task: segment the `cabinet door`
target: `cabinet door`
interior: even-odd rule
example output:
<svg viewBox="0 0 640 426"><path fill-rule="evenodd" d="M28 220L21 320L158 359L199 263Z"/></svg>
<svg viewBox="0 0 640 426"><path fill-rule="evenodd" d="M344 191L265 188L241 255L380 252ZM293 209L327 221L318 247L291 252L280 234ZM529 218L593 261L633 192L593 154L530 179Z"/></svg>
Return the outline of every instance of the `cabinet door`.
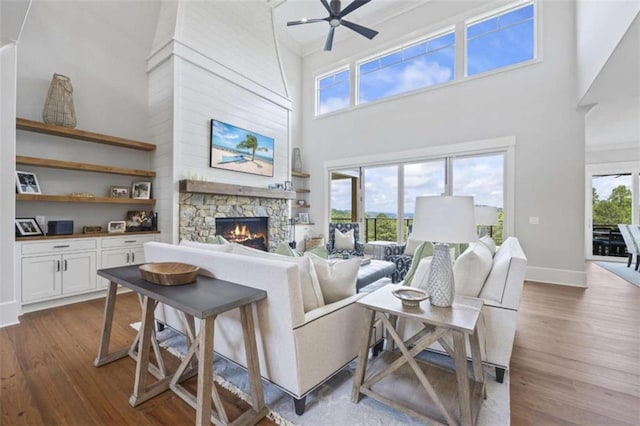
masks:
<svg viewBox="0 0 640 426"><path fill-rule="evenodd" d="M27 302L39 300L61 295L62 291L61 281L62 259L60 255L47 255L49 256L28 257L22 258L21 264L22 274L22 301Z"/></svg>
<svg viewBox="0 0 640 426"><path fill-rule="evenodd" d="M63 294L68 294L91 290L96 288L96 252L85 252L83 253L64 254L62 257L63 266L62 267L62 276Z"/></svg>
<svg viewBox="0 0 640 426"><path fill-rule="evenodd" d="M131 253L130 264L141 264L145 263L144 251L144 247L138 247L134 248L131 248Z"/></svg>
<svg viewBox="0 0 640 426"><path fill-rule="evenodd" d="M101 250L101 264L100 268L102 269L115 267L124 266L130 263L131 255L129 248L119 248L115 249ZM98 286L101 288L106 288L109 284L108 280L100 277L98 280Z"/></svg>

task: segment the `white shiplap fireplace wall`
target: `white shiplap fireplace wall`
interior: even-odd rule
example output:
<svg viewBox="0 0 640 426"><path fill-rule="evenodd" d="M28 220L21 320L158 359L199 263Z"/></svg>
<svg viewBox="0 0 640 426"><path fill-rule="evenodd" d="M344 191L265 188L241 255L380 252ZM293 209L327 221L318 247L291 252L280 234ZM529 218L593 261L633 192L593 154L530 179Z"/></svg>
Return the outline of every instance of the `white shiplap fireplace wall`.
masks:
<svg viewBox="0 0 640 426"><path fill-rule="evenodd" d="M154 192L163 241L174 243L178 241L179 207L178 180L196 177L210 181L266 188L269 183L281 183L290 178L289 163L290 139L291 101L288 97L273 31L271 7L265 2L162 2L151 56L147 60L151 133L158 147L154 158L157 175ZM212 118L271 137L275 138L274 177L268 177L210 168L210 122Z"/></svg>

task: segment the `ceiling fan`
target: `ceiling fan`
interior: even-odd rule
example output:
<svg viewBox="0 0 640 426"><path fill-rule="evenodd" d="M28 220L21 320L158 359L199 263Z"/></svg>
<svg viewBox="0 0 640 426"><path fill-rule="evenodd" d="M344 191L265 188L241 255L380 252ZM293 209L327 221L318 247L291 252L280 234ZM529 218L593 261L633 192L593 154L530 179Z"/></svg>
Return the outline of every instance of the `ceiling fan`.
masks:
<svg viewBox="0 0 640 426"><path fill-rule="evenodd" d="M324 48L325 51L331 51L332 47L335 28L342 25L360 34L369 39L373 39L379 32L371 29L343 19L347 15L357 9L371 1L372 0L353 0L345 9L341 9L341 0L331 0L330 4L325 0L320 0L323 5L330 15L326 18L310 19L304 18L300 20L287 22L287 26L291 26L325 21L329 23L330 27Z"/></svg>

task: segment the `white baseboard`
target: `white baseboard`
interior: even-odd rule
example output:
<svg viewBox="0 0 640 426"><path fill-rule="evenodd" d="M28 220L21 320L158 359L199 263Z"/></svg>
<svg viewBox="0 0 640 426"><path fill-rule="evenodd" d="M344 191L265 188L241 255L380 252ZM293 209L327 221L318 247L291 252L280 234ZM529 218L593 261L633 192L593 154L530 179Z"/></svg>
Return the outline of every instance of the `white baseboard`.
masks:
<svg viewBox="0 0 640 426"><path fill-rule="evenodd" d="M12 301L0 303L0 328L12 325L19 324L20 306L17 301L14 300Z"/></svg>
<svg viewBox="0 0 640 426"><path fill-rule="evenodd" d="M586 272L582 271L568 270L549 268L527 266L525 280L530 281L553 284L578 287L587 287L586 278Z"/></svg>

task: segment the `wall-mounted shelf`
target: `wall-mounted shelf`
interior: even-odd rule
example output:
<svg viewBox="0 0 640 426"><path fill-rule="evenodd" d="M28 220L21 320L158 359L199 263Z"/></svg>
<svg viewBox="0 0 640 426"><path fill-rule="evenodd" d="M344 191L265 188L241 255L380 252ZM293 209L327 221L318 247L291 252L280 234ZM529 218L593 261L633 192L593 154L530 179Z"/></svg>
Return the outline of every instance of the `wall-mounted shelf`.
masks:
<svg viewBox="0 0 640 426"><path fill-rule="evenodd" d="M110 204L134 204L153 205L157 201L154 199L144 199L122 198L100 197L84 197L65 195L51 195L29 194L16 194L16 201L35 201L54 202L77 203L87 203Z"/></svg>
<svg viewBox="0 0 640 426"><path fill-rule="evenodd" d="M156 172L154 171L143 170L106 166L93 164L64 161L34 157L22 156L16 156L16 164L27 165L51 168L60 169L84 171L111 174L135 176L152 178L156 176Z"/></svg>
<svg viewBox="0 0 640 426"><path fill-rule="evenodd" d="M302 188L297 188L293 190L297 193L309 193L311 192L310 189Z"/></svg>
<svg viewBox="0 0 640 426"><path fill-rule="evenodd" d="M240 185L227 184L203 181L185 180L181 180L179 183L180 192L185 193L199 193L240 196L279 199L295 200L297 194L293 191L273 190L265 188L251 187Z"/></svg>
<svg viewBox="0 0 640 426"><path fill-rule="evenodd" d="M91 142L120 147L144 151L154 151L157 147L153 144L134 140L75 129L52 125L48 124L21 118L16 118L16 128L20 130L25 130L33 132L57 136L65 137L78 140Z"/></svg>
<svg viewBox="0 0 640 426"><path fill-rule="evenodd" d="M292 176L302 178L310 178L310 174L302 172L292 171Z"/></svg>

